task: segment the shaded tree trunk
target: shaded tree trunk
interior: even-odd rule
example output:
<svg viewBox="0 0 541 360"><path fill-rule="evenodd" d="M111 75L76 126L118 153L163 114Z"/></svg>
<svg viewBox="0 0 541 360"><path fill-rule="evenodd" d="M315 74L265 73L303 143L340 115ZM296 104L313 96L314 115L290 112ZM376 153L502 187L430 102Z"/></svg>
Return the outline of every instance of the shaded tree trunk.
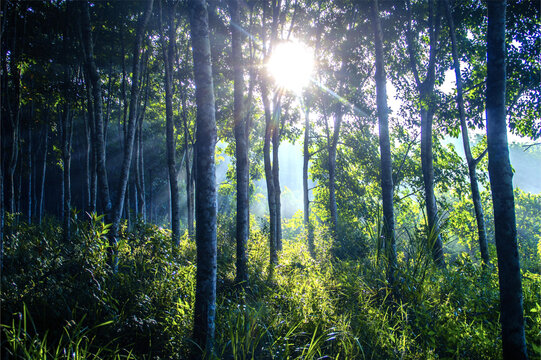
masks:
<svg viewBox="0 0 541 360"><path fill-rule="evenodd" d="M329 145L328 162L329 182L328 186L329 190L329 206L332 236L336 238L337 234L338 217L337 214L336 189L336 154L338 141L343 114L342 104L338 103L336 104L335 121L332 138Z"/></svg>
<svg viewBox="0 0 541 360"><path fill-rule="evenodd" d="M410 58L410 65L412 70L419 95L420 102L421 130L421 160L427 217L427 223L428 227L427 240L432 251L433 258L436 264L440 267L445 267L445 262L443 252L443 245L439 229L438 212L434 189L433 141L432 140L432 129L435 106L433 96L436 77L435 75L436 61L438 39L440 28L440 20L439 7L434 14L434 4L433 0L429 0L428 4L429 12L428 24L429 40L429 61L426 72L426 76L422 82L420 78L415 57L416 50L414 47L412 30L411 29L412 18L410 1L407 1L408 18L407 45Z"/></svg>
<svg viewBox="0 0 541 360"><path fill-rule="evenodd" d="M211 62L207 6L205 0L188 0L193 53L194 77L196 90L197 118L196 142L195 146L196 156L196 234L197 256L196 289L194 312L194 328L193 339L205 353L209 359L213 351L215 327L216 297L216 279L217 261L216 244L217 198L215 168L215 149L217 134L214 105L215 101Z"/></svg>
<svg viewBox="0 0 541 360"><path fill-rule="evenodd" d="M493 203L496 247L498 259L500 294L500 320L502 327L503 359L527 359L523 311L523 302L519 256L518 251L514 199L512 180L513 174L509 158L506 117L506 70L505 55L506 51L505 36L506 0L488 1L487 61L487 83L486 95L487 137L489 161L489 174Z"/></svg>
<svg viewBox="0 0 541 360"><path fill-rule="evenodd" d="M385 242L385 251L387 255L388 262L388 271L387 276L389 284L393 287L395 280L395 274L397 266L394 217L393 196L394 195L392 173L392 162L390 141L388 119L388 109L386 87L385 57L383 47L383 34L380 21L378 0L373 0L373 19L375 42L376 66L376 94L379 131L380 159L380 177L382 193L383 217L383 227Z"/></svg>
<svg viewBox="0 0 541 360"><path fill-rule="evenodd" d="M27 151L27 174L26 172L27 180L27 187L26 191L27 195L27 220L29 224L32 222L32 174L33 170L32 157L32 123L28 124L27 133L28 140ZM33 104L31 105L32 111L31 109L30 120L33 116Z"/></svg>
<svg viewBox="0 0 541 360"><path fill-rule="evenodd" d="M176 153L175 130L173 115L173 76L174 52L176 37L176 28L174 18L174 14L176 10L176 5L171 8L167 9L168 17L168 38L167 47L162 33L162 46L165 64L165 90L166 120L166 137L167 159L170 189L172 240L174 245L177 246L180 244L180 198L175 157Z"/></svg>
<svg viewBox="0 0 541 360"><path fill-rule="evenodd" d="M457 105L459 112L460 123L464 150L469 171L470 183L478 232L478 238L481 255L484 264L489 264L490 261L489 256L484 218L484 214L482 206L480 193L477 178L476 171L477 163L481 160L485 153L477 158L473 157L471 151L465 112L463 94L463 87L461 75L460 60L457 47L456 31L449 0L444 0L447 19L449 24L452 49L453 64L455 72L455 76L457 89Z"/></svg>
<svg viewBox="0 0 541 360"><path fill-rule="evenodd" d="M63 192L64 196L63 207L63 238L66 244L71 241L71 223L70 219L71 211L71 178L70 174L71 170L71 153L72 131L72 117L70 113L70 109L69 104L66 103L64 107L64 112L62 122L62 149L63 171Z"/></svg>
<svg viewBox="0 0 541 360"><path fill-rule="evenodd" d="M281 218L281 189L279 175L279 160L280 130L280 106L279 102L275 102L275 108L273 114L273 121L272 148L273 159L272 164L272 180L274 183L275 209L276 218L275 221L276 230L275 235L276 251L282 251L282 241Z"/></svg>
<svg viewBox="0 0 541 360"><path fill-rule="evenodd" d="M310 208L308 175L310 158L311 156L309 152L310 142L310 125L309 118L310 108L306 103L305 112L305 129L304 133L303 156L303 198L304 226L307 232L307 240L309 251L312 257L315 257L314 232L314 228L310 218Z"/></svg>
<svg viewBox="0 0 541 360"><path fill-rule="evenodd" d="M229 0L229 8L231 16L232 48L232 58L234 70L234 128L236 156L237 203L236 226L236 282L241 283L244 288L248 280L246 247L249 237L249 161L248 157L249 147L248 143L249 135L248 121L244 102L244 69L242 51L242 47L243 37L241 28L241 17L238 0Z"/></svg>
<svg viewBox="0 0 541 360"><path fill-rule="evenodd" d="M102 95L101 85L94 57L93 48L93 43L90 22L89 5L87 1L81 3L82 14L81 19L81 25L82 39L85 58L85 65L87 77L90 81L91 85L93 101L93 109L95 129L93 142L96 147L95 153L96 157L97 180L99 185L99 194L103 209L109 218L111 214L112 206L110 198L106 164L106 154L104 134Z"/></svg>
<svg viewBox="0 0 541 360"><path fill-rule="evenodd" d="M274 130L269 98L267 84L267 79L262 79L261 84L261 95L264 106L265 124L265 131L263 151L264 159L264 168L267 187L267 197L269 209L269 241L270 263L274 264L278 262L277 251L277 210L274 179L272 171L271 157L270 152L272 134Z"/></svg>
<svg viewBox="0 0 541 360"><path fill-rule="evenodd" d="M153 4L153 0L148 0L144 13L139 17L137 25L135 43L133 51L133 56L132 79L129 109L129 114L127 130L127 136L124 148L124 152L120 176L119 186L116 199L112 213L112 221L111 234L114 239L118 234L119 226L126 196L126 191L128 183L134 143L136 125L138 101L140 89L139 82L141 62L140 57L144 33L152 11Z"/></svg>
<svg viewBox="0 0 541 360"><path fill-rule="evenodd" d="M47 115L47 111L45 117L46 118L46 122L44 126L44 134L43 136L44 140L43 155L43 159L41 173L41 179L39 199L38 210L37 208L38 216L38 221L41 225L43 215L44 205L45 181L47 165L48 142L49 134L49 127Z"/></svg>
<svg viewBox="0 0 541 360"><path fill-rule="evenodd" d="M189 148L189 138L190 136L188 128L188 121L186 105L186 95L184 91L185 90L181 90L182 96L182 115L184 131L184 138L186 153L186 161L185 165L186 177L187 217L188 235L193 238L194 232L194 196L193 175L193 171L191 171L191 166L195 166L193 159L190 163ZM192 152L193 155L193 149Z"/></svg>

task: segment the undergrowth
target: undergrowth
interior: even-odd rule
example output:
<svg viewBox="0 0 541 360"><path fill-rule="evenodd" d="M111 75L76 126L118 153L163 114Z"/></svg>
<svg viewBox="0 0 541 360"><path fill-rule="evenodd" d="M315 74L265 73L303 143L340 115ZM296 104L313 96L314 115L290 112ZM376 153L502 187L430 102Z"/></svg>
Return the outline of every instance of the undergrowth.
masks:
<svg viewBox="0 0 541 360"><path fill-rule="evenodd" d="M235 242L230 230L231 222L221 221L218 229L219 256L217 316L215 359L493 359L501 357L497 269L482 267L465 253L459 255L443 271L433 267L422 247L414 244L420 237L412 235L409 250L399 253L396 289L392 293L386 281L384 263L378 259L376 246L367 242L368 254L361 259L335 258L327 231L320 228L316 235L316 259L311 258L301 230L287 228L294 240L286 240L277 265L270 269L266 232L253 219L248 249L249 259L249 285L245 290L234 284ZM119 262L117 273L109 265L108 227L100 217L93 216L88 219L74 221L72 242L63 243L60 224L49 218L41 226L22 223L11 227L6 237L1 297L2 333L2 359L186 359L194 342L190 341L195 285L195 243L185 234L178 249L172 249L169 230L138 222L130 232L124 226L117 246ZM526 333L530 358L541 357L541 275L524 271L523 280Z"/></svg>

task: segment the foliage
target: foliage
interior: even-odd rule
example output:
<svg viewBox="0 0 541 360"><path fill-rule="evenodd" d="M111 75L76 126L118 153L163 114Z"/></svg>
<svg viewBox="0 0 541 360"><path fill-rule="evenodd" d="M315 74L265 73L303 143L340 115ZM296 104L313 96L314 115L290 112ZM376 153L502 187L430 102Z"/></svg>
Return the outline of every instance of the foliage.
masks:
<svg viewBox="0 0 541 360"><path fill-rule="evenodd" d="M300 220L291 219L284 226L292 237L284 240L284 248L275 267L269 267L266 229L252 216L248 253L249 287L243 290L234 284L234 216L222 216L219 229L219 255L216 359L305 359L338 358L379 359L498 358L501 352L497 271L483 267L466 252L458 253L446 269L439 270L432 265L430 251L425 245L423 227L409 231L398 253L398 284L396 294L392 294L386 283L384 262L378 260L376 243L367 240L365 254L355 259L334 257L327 230L321 224L316 227L316 258L310 258ZM40 226L24 224L12 225L6 244L5 270L2 275L2 309L3 353L21 358L77 358L186 358L192 344L190 340L195 280L195 244L185 236L177 250L170 247L170 231L139 222L131 232L124 227L118 244L119 262L118 272L114 273L108 265L110 249L105 237L108 228L99 216L75 221L73 243L63 244L55 219L49 219ZM533 358L541 353L537 345L541 330L541 276L537 272L524 271L523 282L528 350Z"/></svg>

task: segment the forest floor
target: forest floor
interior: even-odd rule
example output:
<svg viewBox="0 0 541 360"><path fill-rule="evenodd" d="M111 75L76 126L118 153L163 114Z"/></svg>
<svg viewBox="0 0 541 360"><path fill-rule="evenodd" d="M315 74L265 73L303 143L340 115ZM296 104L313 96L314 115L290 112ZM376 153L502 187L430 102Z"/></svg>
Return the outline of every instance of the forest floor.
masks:
<svg viewBox="0 0 541 360"><path fill-rule="evenodd" d="M445 269L436 269L421 245L416 251L400 252L397 286L392 293L385 279L385 260L377 256L377 248L367 240L358 239L357 251L342 251L330 242L328 234L322 229L317 232L315 260L309 255L302 230L284 241L278 264L271 268L268 260L267 235L254 221L249 244L249 284L245 291L235 283L235 245L231 223L219 226L216 336L215 359L501 359L498 278L494 266L484 268L465 253L455 255ZM74 221L72 242L63 243L60 225L53 219L46 220L41 226L24 224L12 226L6 238L2 277L2 358L93 359L119 358L162 359L187 359L193 344L191 336L195 282L195 243L185 235L178 249L172 249L169 231L153 225L139 223L129 232L125 227L117 247L119 256L118 271L114 272L109 265L108 227L97 216L88 221ZM526 335L530 359L541 358L541 275L524 270L523 282Z"/></svg>

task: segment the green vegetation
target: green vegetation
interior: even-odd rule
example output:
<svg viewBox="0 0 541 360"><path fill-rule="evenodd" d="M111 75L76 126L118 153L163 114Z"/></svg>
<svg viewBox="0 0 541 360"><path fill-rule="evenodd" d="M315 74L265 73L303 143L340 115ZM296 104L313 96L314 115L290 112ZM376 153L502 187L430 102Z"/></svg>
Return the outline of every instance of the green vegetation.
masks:
<svg viewBox="0 0 541 360"><path fill-rule="evenodd" d="M284 223L284 247L276 267L270 269L266 230L252 216L251 235L248 247L250 285L246 291L235 285L234 214L219 218L218 239L218 289L215 357L222 359L440 359L444 358L493 359L501 356L497 270L492 267L482 268L472 247L457 244L475 233L475 229L458 228L465 222L450 220L444 225L450 233L465 234L458 243L447 243L461 249L448 256L448 267L436 269L426 248L422 227L408 222L410 229L399 247L397 296L392 294L385 277L385 256L368 226L359 228L355 245L364 251L355 261L329 241L328 230L322 226L316 228L316 259L310 258L300 217L296 216ZM150 224L138 223L129 232L124 225L117 245L119 257L118 272L113 272L108 261L111 254L106 236L109 229L100 216L73 220L72 243L63 243L61 225L51 217L40 225L13 222L14 217L8 217L2 285L2 351L11 358L32 359L187 358L193 343L190 339L193 319L193 304L195 293L195 244L185 233L178 249L171 248L170 231ZM541 356L541 276L539 272L539 215L541 211L541 196L516 191L520 257L524 265L523 286L528 351L532 359ZM467 205L458 202L448 218L473 220Z"/></svg>

